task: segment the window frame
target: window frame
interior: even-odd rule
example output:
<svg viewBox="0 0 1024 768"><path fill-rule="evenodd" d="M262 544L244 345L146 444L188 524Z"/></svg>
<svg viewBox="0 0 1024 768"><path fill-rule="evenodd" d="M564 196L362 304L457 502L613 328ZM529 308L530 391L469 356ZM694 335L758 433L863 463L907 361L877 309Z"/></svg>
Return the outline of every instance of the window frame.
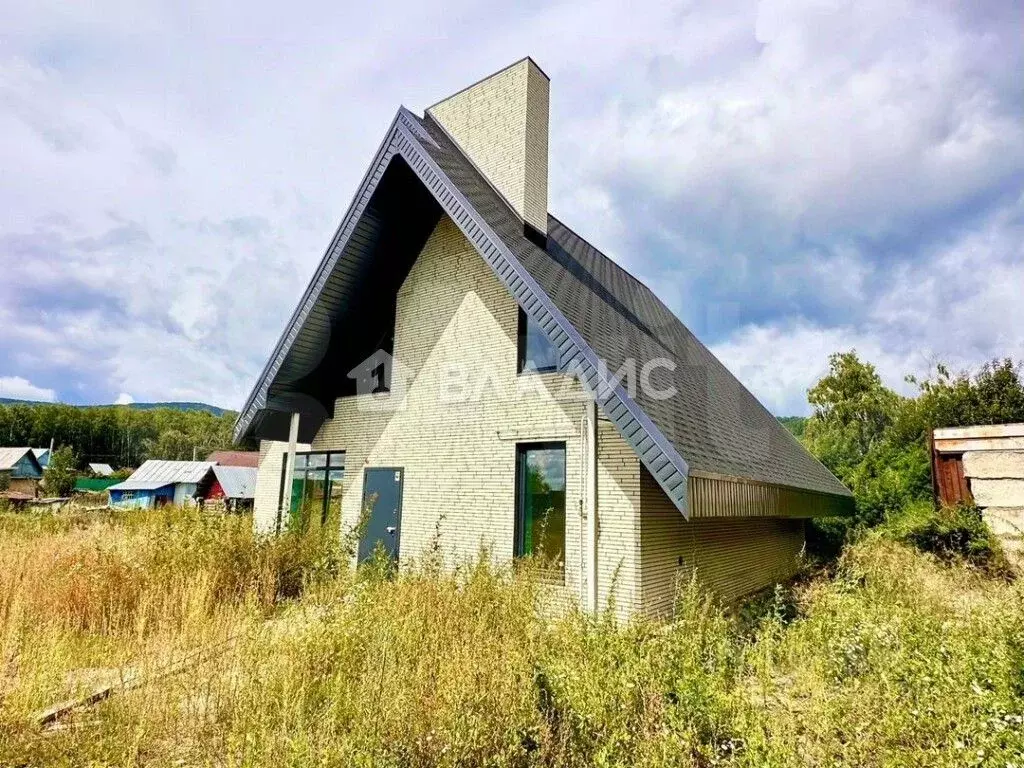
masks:
<svg viewBox="0 0 1024 768"><path fill-rule="evenodd" d="M345 475L346 450L296 451L293 472L293 486L295 478L301 473L304 487L310 473L319 473L324 484L324 492L321 507L321 525L326 524L331 500L333 496L331 491L333 483L343 483ZM284 451L283 456L279 488L277 530L280 532L284 508L286 490L285 488L288 464L287 460L288 452ZM323 457L323 463L313 467L309 467L309 460L312 456ZM340 478L335 481L330 475L341 472ZM290 494L287 515L292 515ZM300 469L299 465L300 456L304 460ZM336 463L339 456L341 463Z"/></svg>
<svg viewBox="0 0 1024 768"><path fill-rule="evenodd" d="M524 506L526 490L525 485L527 479L526 466L526 457L531 450L561 450L563 455L562 470L563 500L562 567L556 570L544 568L545 573L564 584L568 555L567 551L568 533L568 488L567 479L568 469L567 465L568 457L567 441L562 440L553 441L536 441L516 442L515 447L515 487L513 545L513 558L518 559L534 554L524 552L525 522L525 511Z"/></svg>
<svg viewBox="0 0 1024 768"><path fill-rule="evenodd" d="M518 306L517 345L517 374L532 373L553 373L558 371L558 351L539 327L528 318L523 308ZM532 325L551 348L555 354L556 362L549 366L533 368L527 368L527 346L528 332Z"/></svg>

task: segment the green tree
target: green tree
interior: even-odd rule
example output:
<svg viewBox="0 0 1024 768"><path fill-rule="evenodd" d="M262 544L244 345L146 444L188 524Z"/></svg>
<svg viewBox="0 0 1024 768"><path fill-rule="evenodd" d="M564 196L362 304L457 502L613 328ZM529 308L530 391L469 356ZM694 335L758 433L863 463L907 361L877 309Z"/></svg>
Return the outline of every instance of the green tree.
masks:
<svg viewBox="0 0 1024 768"><path fill-rule="evenodd" d="M168 458L191 459L193 450L204 458L212 450L231 447L235 413L227 412L220 416L204 411L186 411L170 408L141 409L124 406L74 407L69 405L45 403L0 405L0 445L49 445L51 438L59 445L74 445L81 460L106 462L113 466L135 467L147 458Z"/></svg>
<svg viewBox="0 0 1024 768"><path fill-rule="evenodd" d="M1024 386L1020 367L1008 359L986 363L973 375L967 371L953 376L945 365L937 365L934 377L918 382L910 376L907 381L918 385L917 397L903 397L884 386L874 367L851 351L830 356L830 372L809 390L808 398L815 411L806 424L804 440L809 449L855 493L856 513L853 519L817 521L812 525L812 540L824 551L834 550L852 526L874 525L915 501L931 499L931 486L928 438L933 428L1024 421Z"/></svg>
<svg viewBox="0 0 1024 768"><path fill-rule="evenodd" d="M62 446L51 454L50 460L44 475L44 486L48 495L58 497L69 496L73 490L78 473L78 460L70 446Z"/></svg>
<svg viewBox="0 0 1024 768"><path fill-rule="evenodd" d="M909 377L910 382L918 383L920 392L918 399L921 415L927 428L1013 423L1024 421L1024 382L1021 377L1021 366L1007 358L1001 361L994 360L983 365L973 377L967 371L952 376L947 367L941 364L937 365L935 377L919 383Z"/></svg>
<svg viewBox="0 0 1024 768"><path fill-rule="evenodd" d="M919 421L912 401L899 395L884 385L874 366L861 360L854 351L832 354L828 374L809 390L808 399L814 410L805 427L804 439L807 446L855 495L856 515L848 519L817 521L811 527L811 541L823 554L831 554L838 550L851 528L879 523L891 512L926 493L930 487L928 458Z"/></svg>

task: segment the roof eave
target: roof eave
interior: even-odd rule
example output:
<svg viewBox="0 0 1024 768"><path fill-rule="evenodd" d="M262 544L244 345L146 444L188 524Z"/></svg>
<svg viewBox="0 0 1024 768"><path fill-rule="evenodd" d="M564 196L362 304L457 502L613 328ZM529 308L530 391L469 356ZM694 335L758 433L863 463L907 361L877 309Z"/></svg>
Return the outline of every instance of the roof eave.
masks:
<svg viewBox="0 0 1024 768"><path fill-rule="evenodd" d="M255 418L266 405L269 388L301 328L303 321L317 301L327 277L335 262L331 255L343 252L344 243L351 234L384 169L395 155L401 156L467 238L528 315L542 327L559 349L563 367L576 373L620 432L683 515L688 517L687 492L688 465L642 409L598 361L596 353L555 305L502 239L497 235L425 149L422 142L438 145L410 111L401 106L393 121L299 305L291 318L237 420L235 430L236 441L247 436Z"/></svg>

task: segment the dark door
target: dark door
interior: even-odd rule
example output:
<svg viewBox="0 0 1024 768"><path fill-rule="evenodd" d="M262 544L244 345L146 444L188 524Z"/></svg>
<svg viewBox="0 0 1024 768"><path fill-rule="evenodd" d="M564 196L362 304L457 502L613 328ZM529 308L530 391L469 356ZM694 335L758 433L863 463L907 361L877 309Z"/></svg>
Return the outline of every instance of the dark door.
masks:
<svg viewBox="0 0 1024 768"><path fill-rule="evenodd" d="M370 558L379 544L393 561L397 561L399 556L403 468L366 468L364 472L363 509L368 511L368 518L364 532L359 545L358 558L360 563Z"/></svg>

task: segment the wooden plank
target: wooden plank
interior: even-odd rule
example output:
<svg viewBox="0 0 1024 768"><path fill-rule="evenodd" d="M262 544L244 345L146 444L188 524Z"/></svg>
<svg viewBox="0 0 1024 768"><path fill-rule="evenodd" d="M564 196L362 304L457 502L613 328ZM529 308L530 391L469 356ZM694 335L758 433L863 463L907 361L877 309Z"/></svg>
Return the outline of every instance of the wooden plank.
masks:
<svg viewBox="0 0 1024 768"><path fill-rule="evenodd" d="M42 727L51 724L63 716L78 708L94 705L108 698L115 693L131 690L190 669L203 661L220 655L234 647L240 637L236 635L222 641L189 654L183 658L159 668L149 675L129 671L115 681L94 687L84 695L59 702L33 715L33 720L37 726Z"/></svg>
<svg viewBox="0 0 1024 768"><path fill-rule="evenodd" d="M935 450L940 453L953 453L960 454L970 451L1003 451L1024 450L1024 437L1002 437L1004 438L950 439L935 439Z"/></svg>
<svg viewBox="0 0 1024 768"><path fill-rule="evenodd" d="M937 501L944 505L952 505L965 501L973 501L969 485L963 469L962 454L949 454L933 453L933 484Z"/></svg>
<svg viewBox="0 0 1024 768"><path fill-rule="evenodd" d="M939 440L981 439L988 438L1015 437L1024 437L1024 423L1014 423L1016 424L984 425L966 427L942 428L934 430L934 439Z"/></svg>

